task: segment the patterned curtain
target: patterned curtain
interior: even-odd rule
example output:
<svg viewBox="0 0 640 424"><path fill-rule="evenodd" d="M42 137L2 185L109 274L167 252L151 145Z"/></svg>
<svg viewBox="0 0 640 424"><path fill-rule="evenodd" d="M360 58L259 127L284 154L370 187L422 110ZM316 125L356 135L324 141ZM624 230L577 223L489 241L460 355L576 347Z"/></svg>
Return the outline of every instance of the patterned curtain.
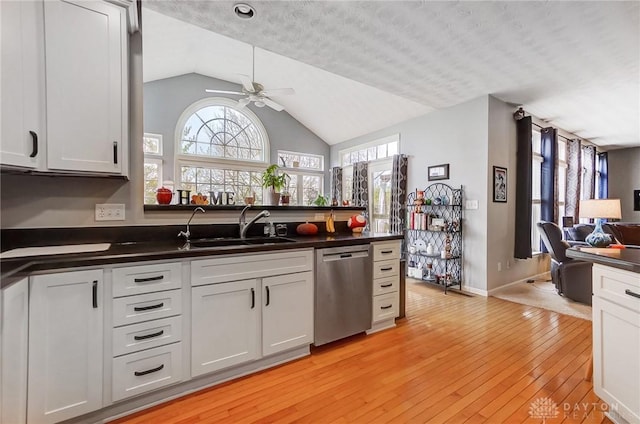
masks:
<svg viewBox="0 0 640 424"><path fill-rule="evenodd" d="M369 225L369 215L368 208L369 210L368 197L368 162L356 162L353 166L353 194L352 205L357 206L366 207L362 214L367 220L367 224L366 228L368 231Z"/></svg>
<svg viewBox="0 0 640 424"><path fill-rule="evenodd" d="M402 233L406 225L406 211L407 207L406 203L407 195L407 176L408 160L406 155L399 154L393 156L392 174L391 181L391 193L390 216L390 232L395 233Z"/></svg>
<svg viewBox="0 0 640 424"><path fill-rule="evenodd" d="M582 172L581 155L581 142L578 138L566 141L566 160L567 162L565 200L565 216L572 217L574 223L579 223L579 203L581 192L581 176Z"/></svg>
<svg viewBox="0 0 640 424"><path fill-rule="evenodd" d="M338 205L342 205L342 167L332 167L331 170L331 200L335 199L338 203Z"/></svg>
<svg viewBox="0 0 640 424"><path fill-rule="evenodd" d="M582 194L581 198L586 200L587 199L595 199L595 183L596 149L594 146L583 146L582 149Z"/></svg>
<svg viewBox="0 0 640 424"><path fill-rule="evenodd" d="M608 198L608 152L598 153L598 169L599 173L598 196L599 199L604 199Z"/></svg>

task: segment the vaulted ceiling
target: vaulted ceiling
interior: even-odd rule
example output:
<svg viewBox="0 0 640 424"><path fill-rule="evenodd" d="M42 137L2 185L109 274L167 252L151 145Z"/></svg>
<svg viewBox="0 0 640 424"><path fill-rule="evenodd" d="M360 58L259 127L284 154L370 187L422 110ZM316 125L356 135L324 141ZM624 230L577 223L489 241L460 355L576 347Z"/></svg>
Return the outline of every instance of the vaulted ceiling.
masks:
<svg viewBox="0 0 640 424"><path fill-rule="evenodd" d="M232 10L236 2L143 0L144 79L148 81L193 72L239 83L238 74L253 75L252 46L256 46L254 79L268 88L294 87L296 95L276 98L291 115L331 145L443 108L452 106L482 95L491 94L561 128L609 149L640 145L640 2L577 1L551 2L308 1L249 1L256 11L253 19L239 19Z"/></svg>

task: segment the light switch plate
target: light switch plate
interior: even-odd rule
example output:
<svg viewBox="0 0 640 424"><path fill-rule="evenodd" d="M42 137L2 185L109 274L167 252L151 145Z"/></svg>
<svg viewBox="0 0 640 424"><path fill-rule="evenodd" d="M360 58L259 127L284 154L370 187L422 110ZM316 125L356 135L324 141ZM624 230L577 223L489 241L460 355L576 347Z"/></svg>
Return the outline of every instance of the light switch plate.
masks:
<svg viewBox="0 0 640 424"><path fill-rule="evenodd" d="M466 200L465 203L465 209L470 210L474 209L478 209L478 200Z"/></svg>
<svg viewBox="0 0 640 424"><path fill-rule="evenodd" d="M95 209L95 221L125 221L125 204L96 204Z"/></svg>

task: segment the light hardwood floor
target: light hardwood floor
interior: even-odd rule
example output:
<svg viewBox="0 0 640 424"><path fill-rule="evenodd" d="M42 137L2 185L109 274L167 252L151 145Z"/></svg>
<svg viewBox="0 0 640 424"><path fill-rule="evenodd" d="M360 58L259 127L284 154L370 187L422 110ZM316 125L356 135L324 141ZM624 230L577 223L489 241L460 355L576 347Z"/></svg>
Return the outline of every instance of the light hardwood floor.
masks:
<svg viewBox="0 0 640 424"><path fill-rule="evenodd" d="M548 399L555 403L556 418L546 419L547 423L571 422L610 423L601 410L606 407L593 392L591 383L584 380L591 347L591 322L545 310L493 298L469 297L458 294L443 294L439 289L407 282L407 317L394 329L367 336L356 336L315 349L309 357L208 389L122 419L116 423L285 423L289 422L312 423L543 423L542 417L531 418L532 403Z"/></svg>

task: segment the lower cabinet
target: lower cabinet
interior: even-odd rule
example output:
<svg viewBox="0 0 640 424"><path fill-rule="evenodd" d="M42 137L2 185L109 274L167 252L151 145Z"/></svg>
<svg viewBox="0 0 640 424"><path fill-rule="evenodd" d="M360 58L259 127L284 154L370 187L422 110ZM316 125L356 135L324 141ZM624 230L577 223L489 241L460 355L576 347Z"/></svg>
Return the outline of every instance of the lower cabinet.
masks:
<svg viewBox="0 0 640 424"><path fill-rule="evenodd" d="M102 408L103 380L103 301L102 297L103 269L69 272L30 277L28 380L28 398L27 423L54 423Z"/></svg>
<svg viewBox="0 0 640 424"><path fill-rule="evenodd" d="M258 358L258 305L256 297L257 280L253 279L195 287L192 288L192 377L215 371Z"/></svg>

